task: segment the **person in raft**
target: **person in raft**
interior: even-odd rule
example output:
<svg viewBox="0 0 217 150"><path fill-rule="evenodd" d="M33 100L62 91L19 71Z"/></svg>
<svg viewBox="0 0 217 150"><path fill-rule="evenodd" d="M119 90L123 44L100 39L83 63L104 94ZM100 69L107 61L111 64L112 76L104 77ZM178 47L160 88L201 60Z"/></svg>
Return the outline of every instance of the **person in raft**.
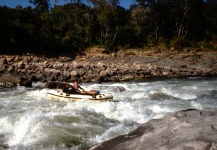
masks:
<svg viewBox="0 0 217 150"><path fill-rule="evenodd" d="M76 81L72 84L73 83L67 84L65 85L62 90L63 90L63 92L71 94L80 93L85 94L92 95L93 98L96 98L96 94L97 95L101 92L97 90L95 90L85 91L78 83L78 81Z"/></svg>
<svg viewBox="0 0 217 150"><path fill-rule="evenodd" d="M79 86L77 81L76 81L72 84L73 83L67 84L65 85L62 90L63 90L63 92L71 94L80 93L82 92L80 91L86 91L80 86Z"/></svg>

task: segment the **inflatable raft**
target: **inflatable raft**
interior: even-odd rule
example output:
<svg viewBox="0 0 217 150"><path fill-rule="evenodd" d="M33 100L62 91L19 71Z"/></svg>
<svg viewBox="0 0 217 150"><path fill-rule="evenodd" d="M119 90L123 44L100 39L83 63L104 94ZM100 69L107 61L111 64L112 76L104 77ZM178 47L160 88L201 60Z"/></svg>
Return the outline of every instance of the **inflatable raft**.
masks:
<svg viewBox="0 0 217 150"><path fill-rule="evenodd" d="M62 90L58 89L56 90L49 90L48 93L50 96L58 98L65 98L73 100L79 100L83 99L94 100L109 101L112 101L113 99L113 98L112 94L108 93L100 93L96 95L91 94L91 91L81 92L83 93L70 94L62 92Z"/></svg>

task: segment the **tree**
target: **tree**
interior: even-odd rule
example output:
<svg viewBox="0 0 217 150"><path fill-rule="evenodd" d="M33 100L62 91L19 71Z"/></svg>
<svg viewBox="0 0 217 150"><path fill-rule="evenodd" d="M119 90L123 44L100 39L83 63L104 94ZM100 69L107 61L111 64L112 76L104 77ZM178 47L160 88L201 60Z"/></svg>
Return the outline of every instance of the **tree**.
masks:
<svg viewBox="0 0 217 150"><path fill-rule="evenodd" d="M136 18L137 22L137 26L139 27L139 31L141 31L141 33L139 34L143 35L142 39L149 39L149 42L156 42L158 39L161 33L160 32L161 28L162 28L165 21L162 21L166 18L165 17L164 15L163 17L164 11L169 10L165 8L168 6L165 4L168 4L163 1L165 0L154 1L156 0L136 0L136 4L133 11L132 12L132 16L135 21Z"/></svg>
<svg viewBox="0 0 217 150"><path fill-rule="evenodd" d="M190 46L190 43L199 43L198 41L208 40L215 44L217 35L217 0L135 0L135 2L128 11L119 5L119 0L85 0L90 3L87 5L80 0L70 0L71 3L66 4L62 6L57 5L49 9L50 0L28 0L36 6L35 8L18 6L15 8L11 8L4 6L0 6L0 49L5 49L10 52L23 53L31 51L36 53L59 54L68 54L80 52L87 47L97 45L104 47L111 52L120 46L126 48L133 47L156 46L162 42L175 46L181 49L186 46ZM58 4L58 0L54 0L54 4Z"/></svg>
<svg viewBox="0 0 217 150"><path fill-rule="evenodd" d="M206 32L208 36L212 36L210 37L216 39L217 37L217 1L215 0L208 0L206 1L205 12L205 16L204 16L206 19Z"/></svg>
<svg viewBox="0 0 217 150"><path fill-rule="evenodd" d="M31 7L22 8L22 6L18 6L14 9L13 9L6 7L0 7L0 20L1 25L0 30L0 42L1 48L9 49L10 51L11 52L16 50L17 49L21 50L18 52L17 50L17 53L21 53L26 51L27 49L30 50L34 48L37 44L36 40L39 38L38 29L38 17Z"/></svg>
<svg viewBox="0 0 217 150"><path fill-rule="evenodd" d="M29 0L29 2L34 4L36 6L36 10L37 10L41 13L48 12L49 10L49 4L50 0ZM55 1L56 3L56 0Z"/></svg>
<svg viewBox="0 0 217 150"><path fill-rule="evenodd" d="M51 43L53 44L49 46L53 49L59 47L60 49L60 53L71 53L71 52L75 53L79 50L84 49L90 42L91 44L91 33L90 29L92 28L90 23L91 19L91 15L89 9L91 9L82 3L69 3L63 6L56 6L50 10L50 13L44 13L42 16L43 25L41 29L41 34L44 38L46 42L46 38L51 40L47 43Z"/></svg>
<svg viewBox="0 0 217 150"><path fill-rule="evenodd" d="M124 9L123 8L119 6L119 0L90 0L94 7L94 11L100 28L100 35L99 40L100 38L100 44L105 46L106 49L109 50L113 49L115 47L116 39L120 30L121 26L122 26L121 23L122 22L121 18L123 14Z"/></svg>

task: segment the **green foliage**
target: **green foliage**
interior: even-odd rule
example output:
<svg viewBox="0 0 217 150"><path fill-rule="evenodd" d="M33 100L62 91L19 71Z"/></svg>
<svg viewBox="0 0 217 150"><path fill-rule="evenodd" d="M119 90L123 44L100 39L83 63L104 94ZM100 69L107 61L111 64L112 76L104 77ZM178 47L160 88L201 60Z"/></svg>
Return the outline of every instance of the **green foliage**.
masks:
<svg viewBox="0 0 217 150"><path fill-rule="evenodd" d="M214 43L206 41L202 40L204 41L201 41L197 42L197 43L199 47L199 48L204 49L216 49L215 45L214 44Z"/></svg>
<svg viewBox="0 0 217 150"><path fill-rule="evenodd" d="M50 0L29 0L29 2L34 4L36 6L36 10L40 13L48 12L49 8L49 4Z"/></svg>
<svg viewBox="0 0 217 150"><path fill-rule="evenodd" d="M142 48L146 47L163 50L171 47L177 50L181 50L186 47L192 46L200 48L216 48L217 26L217 2L213 0L191 0L187 1L183 0L160 0L156 1L138 0L127 10L119 5L119 0L103 0L73 1L62 6L57 5L59 1L55 1L55 6L50 8L50 0L28 0L35 5L35 8L28 7L24 8L18 6L14 9L4 6L0 6L0 53L35 53L51 55L72 55L78 53L82 53L85 48L90 47L94 45L98 45L103 48L106 48L107 52L113 52L119 48L123 49L138 48Z"/></svg>
<svg viewBox="0 0 217 150"><path fill-rule="evenodd" d="M183 36L181 37L177 37L173 38L170 42L170 47L174 48L176 50L182 50L184 48L189 46L188 40Z"/></svg>

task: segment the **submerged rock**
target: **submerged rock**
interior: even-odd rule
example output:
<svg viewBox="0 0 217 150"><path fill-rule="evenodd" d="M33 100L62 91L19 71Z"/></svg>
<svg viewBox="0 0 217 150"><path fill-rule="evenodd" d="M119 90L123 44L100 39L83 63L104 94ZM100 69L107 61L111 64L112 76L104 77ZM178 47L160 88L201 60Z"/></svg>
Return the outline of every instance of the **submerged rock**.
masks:
<svg viewBox="0 0 217 150"><path fill-rule="evenodd" d="M142 125L135 130L130 133L126 135L122 135L110 140L96 145L88 149L89 150L150 150L155 150L159 149L164 150L182 150L186 149L191 150L207 150L205 149L213 150L217 150L217 111L213 112L197 110L185 110L169 114L164 117L160 119L152 120Z"/></svg>

